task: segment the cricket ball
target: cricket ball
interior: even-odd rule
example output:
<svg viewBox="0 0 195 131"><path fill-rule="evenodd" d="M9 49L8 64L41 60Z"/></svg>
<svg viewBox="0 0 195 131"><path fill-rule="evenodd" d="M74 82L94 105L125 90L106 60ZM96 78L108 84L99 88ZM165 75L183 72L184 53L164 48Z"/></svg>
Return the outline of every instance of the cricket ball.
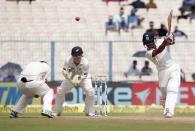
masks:
<svg viewBox="0 0 195 131"><path fill-rule="evenodd" d="M75 20L78 21L80 20L80 17L75 17Z"/></svg>

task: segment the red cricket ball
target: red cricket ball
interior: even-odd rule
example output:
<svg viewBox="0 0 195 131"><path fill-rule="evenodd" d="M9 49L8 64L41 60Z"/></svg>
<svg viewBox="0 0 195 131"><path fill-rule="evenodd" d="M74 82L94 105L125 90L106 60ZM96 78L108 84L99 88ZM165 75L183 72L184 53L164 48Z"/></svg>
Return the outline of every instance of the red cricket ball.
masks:
<svg viewBox="0 0 195 131"><path fill-rule="evenodd" d="M75 20L78 21L80 20L80 17L75 17Z"/></svg>

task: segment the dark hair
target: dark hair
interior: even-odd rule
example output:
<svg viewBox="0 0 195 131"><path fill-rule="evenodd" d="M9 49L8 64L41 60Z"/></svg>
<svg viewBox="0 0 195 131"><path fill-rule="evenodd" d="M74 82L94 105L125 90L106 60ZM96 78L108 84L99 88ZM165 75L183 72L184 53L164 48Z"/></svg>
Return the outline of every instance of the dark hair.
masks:
<svg viewBox="0 0 195 131"><path fill-rule="evenodd" d="M48 64L46 61L41 61L39 62L44 63Z"/></svg>
<svg viewBox="0 0 195 131"><path fill-rule="evenodd" d="M192 76L193 80L195 80L195 73L193 73Z"/></svg>
<svg viewBox="0 0 195 131"><path fill-rule="evenodd" d="M133 60L133 64L137 64L137 60Z"/></svg>

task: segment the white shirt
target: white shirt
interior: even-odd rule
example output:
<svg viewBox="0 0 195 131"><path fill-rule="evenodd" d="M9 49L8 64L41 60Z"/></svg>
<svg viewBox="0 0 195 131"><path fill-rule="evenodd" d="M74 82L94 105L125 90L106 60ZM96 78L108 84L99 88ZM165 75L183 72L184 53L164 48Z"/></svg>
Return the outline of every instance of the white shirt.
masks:
<svg viewBox="0 0 195 131"><path fill-rule="evenodd" d="M133 67L134 66L131 66L128 71L127 74L128 72L128 76L136 76L140 75L140 71L136 68L135 70Z"/></svg>
<svg viewBox="0 0 195 131"><path fill-rule="evenodd" d="M50 68L48 64L43 62L32 62L30 63L29 63L21 73L21 75L26 77L27 79L34 80L43 80L47 79L47 76L48 78L50 72Z"/></svg>
<svg viewBox="0 0 195 131"><path fill-rule="evenodd" d="M146 57L149 59L155 64L158 71L163 70L175 65L176 63L171 57L170 53L168 51L166 46L165 49L160 53L154 57L152 57L153 48L152 50L147 50L146 53ZM161 45L164 39L157 39L157 40L156 44L157 48Z"/></svg>
<svg viewBox="0 0 195 131"><path fill-rule="evenodd" d="M72 76L79 75L88 77L89 75L89 64L88 60L84 57L81 57L81 61L79 65L75 65L75 63L73 61L73 57L68 57L70 58L66 59L64 66L64 68L62 69L67 70L71 70L72 74L73 72Z"/></svg>

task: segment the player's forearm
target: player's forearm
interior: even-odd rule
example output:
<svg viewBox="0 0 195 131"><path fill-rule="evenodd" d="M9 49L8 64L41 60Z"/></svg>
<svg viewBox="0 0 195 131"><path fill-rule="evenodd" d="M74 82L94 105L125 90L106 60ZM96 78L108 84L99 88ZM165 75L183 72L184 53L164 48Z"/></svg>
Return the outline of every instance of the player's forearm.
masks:
<svg viewBox="0 0 195 131"><path fill-rule="evenodd" d="M156 49L152 52L152 57L154 57L160 53L165 49L166 45L166 40L164 40L162 44Z"/></svg>
<svg viewBox="0 0 195 131"><path fill-rule="evenodd" d="M175 44L174 33L171 33L167 35L162 43L158 48L153 51L152 56L153 57L157 55L162 52L165 48L167 46Z"/></svg>

